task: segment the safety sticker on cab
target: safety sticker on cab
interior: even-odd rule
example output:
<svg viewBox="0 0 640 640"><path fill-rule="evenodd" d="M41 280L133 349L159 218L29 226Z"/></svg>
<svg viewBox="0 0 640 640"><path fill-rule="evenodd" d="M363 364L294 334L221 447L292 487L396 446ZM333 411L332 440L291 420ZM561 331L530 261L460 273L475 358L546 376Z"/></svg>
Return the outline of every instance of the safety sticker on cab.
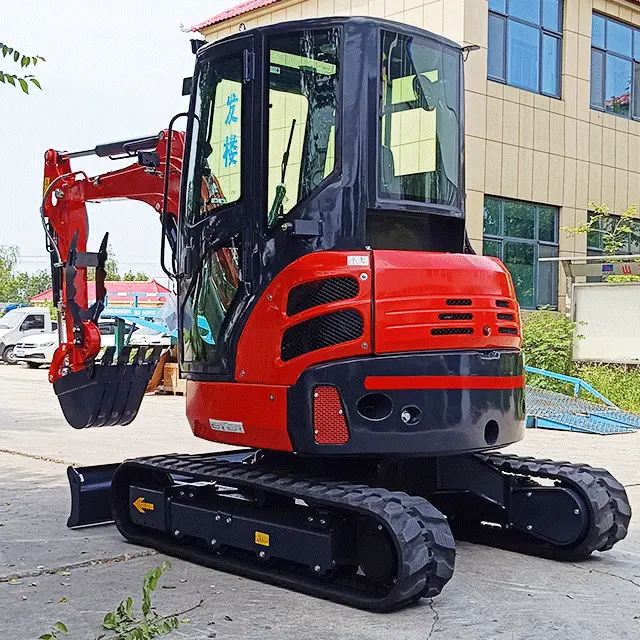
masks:
<svg viewBox="0 0 640 640"><path fill-rule="evenodd" d="M226 421L222 420L209 419L210 428L217 431L233 433L245 433L243 423L241 422Z"/></svg>
<svg viewBox="0 0 640 640"><path fill-rule="evenodd" d="M347 255L347 266L369 266L369 256L365 255Z"/></svg>

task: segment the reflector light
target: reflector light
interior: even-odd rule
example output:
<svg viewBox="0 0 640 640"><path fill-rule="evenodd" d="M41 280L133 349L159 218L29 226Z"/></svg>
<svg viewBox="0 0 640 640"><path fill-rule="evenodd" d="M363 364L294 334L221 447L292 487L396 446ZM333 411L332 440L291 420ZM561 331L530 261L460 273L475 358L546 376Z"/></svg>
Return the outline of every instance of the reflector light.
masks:
<svg viewBox="0 0 640 640"><path fill-rule="evenodd" d="M344 444L348 442L349 438L349 434L339 393L337 388L332 386L320 386L315 388L313 401L314 415L314 439L317 444Z"/></svg>

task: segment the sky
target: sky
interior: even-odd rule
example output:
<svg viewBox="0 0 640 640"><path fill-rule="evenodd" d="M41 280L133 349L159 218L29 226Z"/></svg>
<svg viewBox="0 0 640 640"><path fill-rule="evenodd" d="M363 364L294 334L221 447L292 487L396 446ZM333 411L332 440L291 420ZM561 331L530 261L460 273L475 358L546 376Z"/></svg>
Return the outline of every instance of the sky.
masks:
<svg viewBox="0 0 640 640"><path fill-rule="evenodd" d="M189 27L241 2L237 0L155 0L151 2L107 0L24 0L20 2L0 1L0 41L26 54L42 56L47 60L34 68L44 91L32 88L27 96L19 89L0 84L0 245L17 245L21 251L20 269L30 271L49 267L39 210L42 192L44 152L50 148L73 151L93 148L99 143L154 134L167 127L172 116L188 107L188 99L181 96L182 78L192 75L194 60L189 40L200 35L182 32L181 25ZM122 274L128 270L142 271L165 282L159 263L160 227L156 214L148 205L125 200L88 205L90 230L88 250L97 250L103 235L107 230ZM91 157L72 160L72 168L96 175L127 164ZM0 70L17 73L18 66L0 58Z"/></svg>

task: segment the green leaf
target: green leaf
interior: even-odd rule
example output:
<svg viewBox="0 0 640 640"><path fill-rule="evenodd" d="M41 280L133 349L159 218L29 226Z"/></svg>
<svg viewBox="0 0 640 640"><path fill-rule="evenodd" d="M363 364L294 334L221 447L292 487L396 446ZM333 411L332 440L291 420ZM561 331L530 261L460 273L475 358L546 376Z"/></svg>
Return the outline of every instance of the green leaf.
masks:
<svg viewBox="0 0 640 640"><path fill-rule="evenodd" d="M16 62L18 61L20 57L20 53L18 51L14 51L13 56L14 57L14 61Z"/></svg>
<svg viewBox="0 0 640 640"><path fill-rule="evenodd" d="M55 638L53 635L49 634L44 634L40 636L39 636L38 640L55 640Z"/></svg>
<svg viewBox="0 0 640 640"><path fill-rule="evenodd" d="M28 94L28 86L27 82L23 78L19 78L18 80L21 87L24 93Z"/></svg>
<svg viewBox="0 0 640 640"><path fill-rule="evenodd" d="M55 626L62 631L66 633L68 630L66 626L63 622L59 621L57 621Z"/></svg>
<svg viewBox="0 0 640 640"><path fill-rule="evenodd" d="M5 79L4 73L0 72L0 82L4 83L6 82Z"/></svg>
<svg viewBox="0 0 640 640"><path fill-rule="evenodd" d="M41 90L42 90L42 88L39 82L36 78L30 78L30 82L32 83Z"/></svg>
<svg viewBox="0 0 640 640"><path fill-rule="evenodd" d="M13 48L9 47L7 51L8 55L11 55L13 52L14 51Z"/></svg>
<svg viewBox="0 0 640 640"><path fill-rule="evenodd" d="M116 615L112 612L110 612L105 615L103 622L103 628L108 629L116 629L117 625L117 620Z"/></svg>
<svg viewBox="0 0 640 640"><path fill-rule="evenodd" d="M15 76L9 75L10 74L5 74L6 81L7 80L12 86L16 86L15 80Z"/></svg>
<svg viewBox="0 0 640 640"><path fill-rule="evenodd" d="M6 57L8 53L9 49L8 46L4 45L2 45L2 49L3 57Z"/></svg>
<svg viewBox="0 0 640 640"><path fill-rule="evenodd" d="M21 59L21 67L26 67L30 64L31 60L29 56L27 56L23 55Z"/></svg>
<svg viewBox="0 0 640 640"><path fill-rule="evenodd" d="M31 58L34 65L34 66L36 65L38 61L38 57L32 56L32 58Z"/></svg>

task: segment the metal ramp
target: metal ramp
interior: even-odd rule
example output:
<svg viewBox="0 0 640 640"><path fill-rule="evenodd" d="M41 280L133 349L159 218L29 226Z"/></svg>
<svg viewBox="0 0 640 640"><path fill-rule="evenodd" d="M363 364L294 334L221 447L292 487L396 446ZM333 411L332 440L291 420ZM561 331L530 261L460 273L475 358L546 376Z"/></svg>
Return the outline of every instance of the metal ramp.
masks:
<svg viewBox="0 0 640 640"><path fill-rule="evenodd" d="M527 385L526 391L527 427L572 431L604 435L630 433L640 428L640 415L633 414L620 409L592 387L580 379L532 367L526 367L526 371L569 383L574 384L574 395L572 396ZM579 395L583 389L603 402L602 404L586 400Z"/></svg>

